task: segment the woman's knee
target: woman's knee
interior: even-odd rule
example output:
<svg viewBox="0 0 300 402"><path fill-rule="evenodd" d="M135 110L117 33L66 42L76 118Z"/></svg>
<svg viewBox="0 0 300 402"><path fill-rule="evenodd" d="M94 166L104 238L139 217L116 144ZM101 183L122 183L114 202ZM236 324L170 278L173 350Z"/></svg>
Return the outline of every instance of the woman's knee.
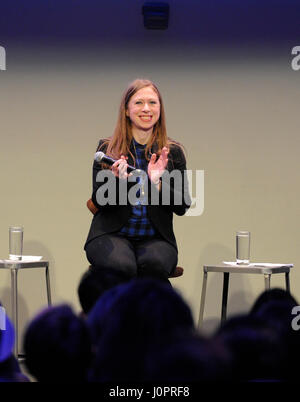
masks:
<svg viewBox="0 0 300 402"><path fill-rule="evenodd" d="M164 279L167 279L174 268L177 262L177 258L175 257L171 259L166 259L159 255L153 254L147 259L145 258L138 266L138 276L149 276L156 277Z"/></svg>
<svg viewBox="0 0 300 402"><path fill-rule="evenodd" d="M137 274L137 267L135 261L130 261L118 258L115 258L111 255L109 259L98 258L88 259L95 269L102 269L109 270L109 269L120 272L127 275L127 276L132 278L136 276Z"/></svg>
<svg viewBox="0 0 300 402"><path fill-rule="evenodd" d="M155 243L146 248L146 252L142 254L138 260L138 266L149 267L153 270L159 272L167 272L169 275L177 264L178 256L177 251L173 247L168 244L163 243L159 242L160 243Z"/></svg>
<svg viewBox="0 0 300 402"><path fill-rule="evenodd" d="M87 245L86 250L86 255L88 260L93 267L97 269L112 269L126 274L130 277L135 277L137 274L137 266L136 262L135 257L130 255L130 250L123 250L119 247L115 247L111 248L109 253L105 254L105 249L98 247L102 245L95 242L93 244Z"/></svg>

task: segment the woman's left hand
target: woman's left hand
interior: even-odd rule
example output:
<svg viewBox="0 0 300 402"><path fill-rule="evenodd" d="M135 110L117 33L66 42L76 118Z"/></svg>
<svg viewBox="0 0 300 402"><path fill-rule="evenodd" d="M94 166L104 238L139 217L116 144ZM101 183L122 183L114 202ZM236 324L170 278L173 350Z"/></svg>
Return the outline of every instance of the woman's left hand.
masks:
<svg viewBox="0 0 300 402"><path fill-rule="evenodd" d="M163 174L166 168L168 161L168 151L167 147L164 147L158 160L156 162L156 154L152 154L151 158L148 165L148 175L152 183L157 184L159 183L159 179Z"/></svg>

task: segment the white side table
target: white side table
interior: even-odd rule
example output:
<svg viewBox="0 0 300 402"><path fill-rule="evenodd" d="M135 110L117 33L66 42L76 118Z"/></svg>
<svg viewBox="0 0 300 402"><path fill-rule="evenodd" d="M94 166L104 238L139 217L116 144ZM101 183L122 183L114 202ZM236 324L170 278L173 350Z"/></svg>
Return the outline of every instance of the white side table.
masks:
<svg viewBox="0 0 300 402"><path fill-rule="evenodd" d="M11 274L11 294L12 316L12 321L14 325L15 331L15 338L14 353L16 358L20 357L19 356L18 349L18 290L17 275L19 270L30 268L45 268L46 286L48 306L52 305L51 304L51 292L50 288L49 267L49 262L44 260L36 261L21 261L0 260L0 269L9 269Z"/></svg>
<svg viewBox="0 0 300 402"><path fill-rule="evenodd" d="M228 292L229 282L229 274L235 273L246 274L257 274L264 275L265 286L266 290L270 289L270 285L271 275L276 274L285 274L285 278L286 290L290 293L290 284L289 277L290 269L293 265L279 265L275 267L253 266L242 265L240 266L225 264L222 264L214 266L203 266L203 280L199 315L198 328L202 327L203 320L206 292L207 280L208 272L212 272L223 273L223 287L222 298L221 321L222 322L226 321L227 307Z"/></svg>

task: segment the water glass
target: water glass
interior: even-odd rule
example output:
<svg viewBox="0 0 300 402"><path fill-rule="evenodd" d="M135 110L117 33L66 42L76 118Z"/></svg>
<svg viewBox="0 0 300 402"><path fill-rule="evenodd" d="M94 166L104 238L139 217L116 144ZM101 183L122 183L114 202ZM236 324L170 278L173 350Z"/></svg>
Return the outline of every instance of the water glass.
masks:
<svg viewBox="0 0 300 402"><path fill-rule="evenodd" d="M237 231L236 234L236 260L237 264L245 265L249 264L250 260L250 232L248 231Z"/></svg>
<svg viewBox="0 0 300 402"><path fill-rule="evenodd" d="M22 258L23 244L23 227L22 227L13 226L9 227L9 259L12 260L21 260Z"/></svg>

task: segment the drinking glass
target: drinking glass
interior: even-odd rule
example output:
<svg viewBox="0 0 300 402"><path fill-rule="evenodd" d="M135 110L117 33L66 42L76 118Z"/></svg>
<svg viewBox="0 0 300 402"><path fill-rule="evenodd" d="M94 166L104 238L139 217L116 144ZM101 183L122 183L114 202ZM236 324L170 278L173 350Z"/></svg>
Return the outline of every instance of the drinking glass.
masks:
<svg viewBox="0 0 300 402"><path fill-rule="evenodd" d="M250 260L250 232L248 231L237 231L236 234L236 260L237 264L246 265L248 265Z"/></svg>
<svg viewBox="0 0 300 402"><path fill-rule="evenodd" d="M21 260L22 258L23 242L23 227L17 226L12 226L10 227L9 228L9 259L12 260Z"/></svg>

